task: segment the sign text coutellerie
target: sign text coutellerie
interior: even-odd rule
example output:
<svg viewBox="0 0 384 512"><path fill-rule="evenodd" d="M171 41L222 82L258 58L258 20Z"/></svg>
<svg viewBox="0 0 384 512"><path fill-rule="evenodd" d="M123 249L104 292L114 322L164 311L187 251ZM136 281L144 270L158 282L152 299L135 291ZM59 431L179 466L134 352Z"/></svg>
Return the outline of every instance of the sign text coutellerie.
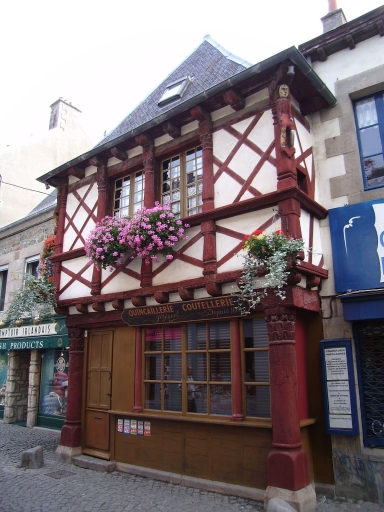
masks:
<svg viewBox="0 0 384 512"><path fill-rule="evenodd" d="M166 304L125 309L122 314L123 321L132 326L174 323L235 317L241 316L239 310L236 306L238 299L232 296L227 296L223 297L211 298L183 302L179 302Z"/></svg>

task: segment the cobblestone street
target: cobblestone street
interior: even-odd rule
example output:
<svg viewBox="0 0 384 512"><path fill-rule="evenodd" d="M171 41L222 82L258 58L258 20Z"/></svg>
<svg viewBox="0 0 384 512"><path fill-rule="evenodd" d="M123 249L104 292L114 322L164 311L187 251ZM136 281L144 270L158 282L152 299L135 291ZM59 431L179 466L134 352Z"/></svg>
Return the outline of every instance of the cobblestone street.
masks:
<svg viewBox="0 0 384 512"><path fill-rule="evenodd" d="M244 499L161 482L118 472L106 473L85 469L72 465L57 463L55 459L55 451L59 441L59 432L42 429L29 429L0 422L0 458L1 462L0 481L2 492L0 498L0 512L52 512L68 510L79 512L111 511L116 512L128 511L179 512L261 511L265 509L262 503ZM318 511L327 512L346 511L350 512L359 511L369 512L384 511L384 506L370 503L326 499L322 496L318 496ZM28 469L20 467L22 451L39 445L43 447L45 465L39 469Z"/></svg>

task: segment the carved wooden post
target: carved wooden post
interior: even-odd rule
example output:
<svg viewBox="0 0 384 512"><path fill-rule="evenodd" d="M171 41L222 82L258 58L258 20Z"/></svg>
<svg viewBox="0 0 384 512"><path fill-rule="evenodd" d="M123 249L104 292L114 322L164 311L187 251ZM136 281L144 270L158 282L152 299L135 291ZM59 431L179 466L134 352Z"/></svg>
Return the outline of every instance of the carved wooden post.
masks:
<svg viewBox="0 0 384 512"><path fill-rule="evenodd" d="M136 327L135 346L135 377L134 400L134 406L131 412L142 412L142 373L143 375L142 366L142 327Z"/></svg>
<svg viewBox="0 0 384 512"><path fill-rule="evenodd" d="M269 360L270 370L273 448L268 455L268 486L297 491L309 485L308 466L307 454L302 448L300 428L297 367L296 362L295 337L295 313L294 309L268 305L265 311L269 342Z"/></svg>
<svg viewBox="0 0 384 512"><path fill-rule="evenodd" d="M198 106L191 109L191 115L200 122L198 130L203 156L203 182L202 201L203 199L202 211L207 212L214 209L214 184L213 161L213 150L212 127L212 122L209 113L205 112L201 107ZM201 223L201 231L204 237L203 262L204 264L203 275L216 274L217 270L215 225L214 221L205 221Z"/></svg>
<svg viewBox="0 0 384 512"><path fill-rule="evenodd" d="M155 192L155 169L154 146L153 140L145 134L141 134L135 139L138 144L142 145L143 149L143 162L144 184L144 204L145 208L153 208L156 199ZM143 259L141 266L141 287L148 287L152 285L152 261L147 266Z"/></svg>
<svg viewBox="0 0 384 512"><path fill-rule="evenodd" d="M57 451L58 455L65 459L69 458L75 452L79 453L81 450L81 423L82 401L83 375L84 349L84 340L82 330L77 328L69 328L68 330L70 343L69 354L68 381L68 391L65 423L61 431L60 445ZM75 448L79 450L73 450Z"/></svg>
<svg viewBox="0 0 384 512"><path fill-rule="evenodd" d="M56 178L57 183L51 183L57 187L57 203L54 214L55 221L56 223L54 231L55 235L54 254L55 256L63 252L63 248L65 225L65 218L68 190L68 180L60 180L59 182ZM55 262L53 265L53 274L55 286L56 299L59 300L60 282L61 262Z"/></svg>
<svg viewBox="0 0 384 512"><path fill-rule="evenodd" d="M236 421L240 421L244 420L244 416L242 413L242 388L241 361L240 332L240 323L239 318L235 318L231 320L231 327L233 339L232 347L233 361L232 387L233 391L233 401L234 407L233 414L230 420Z"/></svg>
<svg viewBox="0 0 384 512"><path fill-rule="evenodd" d="M98 190L98 196L97 219L98 222L104 217L108 214L108 190L107 169L107 165L103 162L98 159L93 161L94 165L98 165L97 173L96 175ZM101 269L96 268L96 265L94 265L93 269L91 289L91 295L99 295L101 292L101 280L102 274Z"/></svg>

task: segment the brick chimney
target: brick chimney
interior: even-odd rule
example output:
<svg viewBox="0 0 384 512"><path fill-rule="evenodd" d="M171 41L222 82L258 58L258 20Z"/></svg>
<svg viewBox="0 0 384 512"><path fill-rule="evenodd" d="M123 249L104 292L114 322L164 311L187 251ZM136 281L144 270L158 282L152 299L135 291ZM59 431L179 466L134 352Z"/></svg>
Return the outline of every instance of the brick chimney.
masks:
<svg viewBox="0 0 384 512"><path fill-rule="evenodd" d="M82 112L70 103L61 97L50 106L51 110L49 126L49 130L59 128L64 131L68 127L73 123L77 123L77 119Z"/></svg>
<svg viewBox="0 0 384 512"><path fill-rule="evenodd" d="M344 14L342 10L337 8L337 0L328 0L329 7L328 14L321 18L323 25L323 34L330 31L346 23L347 21Z"/></svg>

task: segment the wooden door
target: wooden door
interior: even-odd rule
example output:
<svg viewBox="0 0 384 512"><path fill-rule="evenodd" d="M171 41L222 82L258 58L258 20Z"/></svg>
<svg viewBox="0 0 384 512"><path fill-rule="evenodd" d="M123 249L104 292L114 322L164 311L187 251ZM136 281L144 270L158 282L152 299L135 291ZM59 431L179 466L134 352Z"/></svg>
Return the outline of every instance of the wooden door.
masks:
<svg viewBox="0 0 384 512"><path fill-rule="evenodd" d="M109 416L108 412L111 406L112 374L113 336L113 331L102 331L90 333L88 345L87 370L87 395L85 417L85 444L84 453L87 453L108 459L110 446L109 435Z"/></svg>

